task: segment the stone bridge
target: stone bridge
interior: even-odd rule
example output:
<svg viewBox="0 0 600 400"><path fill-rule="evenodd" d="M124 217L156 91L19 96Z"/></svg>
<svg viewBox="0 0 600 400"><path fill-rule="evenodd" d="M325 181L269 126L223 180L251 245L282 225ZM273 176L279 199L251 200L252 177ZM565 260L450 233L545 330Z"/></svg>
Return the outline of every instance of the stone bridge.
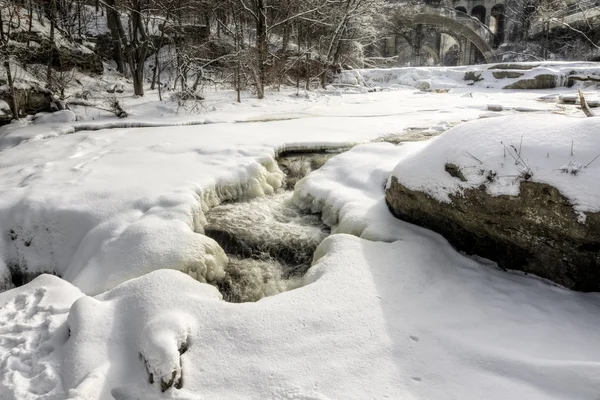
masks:
<svg viewBox="0 0 600 400"><path fill-rule="evenodd" d="M532 38L538 35L557 28L562 28L565 24L572 25L582 22L596 26L600 25L600 0L581 0L571 4L562 11L551 16L551 18L537 18L532 25L529 33Z"/></svg>
<svg viewBox="0 0 600 400"><path fill-rule="evenodd" d="M453 37L459 48L458 64L470 64L481 61L491 63L497 60L497 53L496 49L504 40L505 10L502 2L491 0L455 0L451 1L426 1L426 4L410 9L402 22L411 26L411 33L401 35L409 44L412 49L412 65L421 65L421 59L424 54L432 55L436 62L440 60L444 51L439 35L444 34ZM433 28L438 34L438 39L431 41L424 37L424 29ZM394 6L399 8L403 5L397 2ZM386 43L386 49L391 48L390 44ZM394 37L392 46L396 46ZM390 52L386 50L388 56Z"/></svg>

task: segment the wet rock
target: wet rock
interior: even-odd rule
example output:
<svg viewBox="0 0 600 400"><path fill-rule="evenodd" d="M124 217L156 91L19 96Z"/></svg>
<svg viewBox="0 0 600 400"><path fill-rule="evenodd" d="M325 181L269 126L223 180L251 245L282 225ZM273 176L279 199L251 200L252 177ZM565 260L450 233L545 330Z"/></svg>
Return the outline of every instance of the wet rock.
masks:
<svg viewBox="0 0 600 400"><path fill-rule="evenodd" d="M284 188L288 190L293 190L295 185L298 181L306 176L311 172L320 168L331 158L341 152L342 150L337 151L325 152L292 152L280 154L277 158L277 163L286 176L284 184Z"/></svg>
<svg viewBox="0 0 600 400"><path fill-rule="evenodd" d="M600 291L600 213L587 213L585 223L578 222L578 216L567 199L555 188L546 184L526 181L520 182L520 196L490 196L484 186L478 189L467 189L462 196L451 196L451 203L441 203L424 193L406 188L393 177L386 193L386 201L392 213L397 217L440 233L457 249L471 255L477 255L497 262L500 267L507 269L517 269L546 278L571 289L586 291Z"/></svg>
<svg viewBox="0 0 600 400"><path fill-rule="evenodd" d="M519 78L525 74L521 72L506 70L508 71L496 71L492 72L493 76L497 79L505 79L509 78L510 79Z"/></svg>
<svg viewBox="0 0 600 400"><path fill-rule="evenodd" d="M519 89L524 90L545 89L552 88L556 88L559 80L556 75L548 74L541 74L536 76L532 79L523 79L506 86L502 89Z"/></svg>

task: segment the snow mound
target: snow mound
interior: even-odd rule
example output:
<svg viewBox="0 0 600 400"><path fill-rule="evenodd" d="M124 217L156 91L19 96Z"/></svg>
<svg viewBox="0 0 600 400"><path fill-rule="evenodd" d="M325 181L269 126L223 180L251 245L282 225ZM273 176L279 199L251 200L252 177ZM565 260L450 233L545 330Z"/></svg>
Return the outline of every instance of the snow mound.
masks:
<svg viewBox="0 0 600 400"><path fill-rule="evenodd" d="M30 283L0 294L0 398L7 400L27 400L40 399L57 400L67 398L61 382L61 361L59 349L67 339L68 333L65 323L71 304L83 294L78 289L57 277L49 275L42 275Z"/></svg>
<svg viewBox="0 0 600 400"><path fill-rule="evenodd" d="M182 376L181 356L192 342L191 336L199 329L198 319L194 318L193 306L207 307L211 301L220 301L222 297L216 288L210 285L200 284L188 276L172 270L161 270L126 282L112 290L94 298L88 297L81 298L72 307L67 321L71 335L65 349L65 360L63 377L68 388L78 389L70 392L71 397L94 397L82 383L87 380L93 380L100 370L109 369L104 377L109 380L126 377L134 383L151 381L163 386L181 386ZM94 392L102 393L102 384L93 388ZM110 392L102 394L99 398L110 398Z"/></svg>
<svg viewBox="0 0 600 400"><path fill-rule="evenodd" d="M508 116L469 122L449 130L439 137L432 140L426 147L400 161L392 173L407 189L423 191L441 202L451 202L451 195L459 195L466 189L478 188L484 185L488 193L494 196L505 195L518 196L520 188L520 181L527 180L548 184L556 188L569 199L575 210L580 213L600 211L600 187L597 183L600 170L600 118L568 118L556 115L530 115L526 116ZM446 170L451 163L451 169L457 169L463 177L454 177Z"/></svg>
<svg viewBox="0 0 600 400"><path fill-rule="evenodd" d="M83 297L74 304L68 319L71 336L63 349L63 378L71 399L115 398L310 398L314 399L423 398L500 399L512 398L547 399L589 398L597 394L600 345L596 339L600 323L596 316L600 311L599 295L584 295L553 287L542 281L501 271L464 257L436 237L413 235L392 243L372 242L339 233L324 240L316 252L314 265L305 278L307 286L252 304L230 304L220 301L215 288L197 282L176 271L157 271L127 282L96 298ZM336 369L335 377L326 372Z"/></svg>
<svg viewBox="0 0 600 400"><path fill-rule="evenodd" d="M350 150L331 159L322 167L296 183L293 200L300 208L309 210L314 213L321 213L323 222L332 228L332 233L348 233L371 240L394 241L411 232L410 225L405 224L393 217L385 203L385 186L391 172L398 161L421 149L427 142L414 142L395 146L389 143L376 143L356 146Z"/></svg>

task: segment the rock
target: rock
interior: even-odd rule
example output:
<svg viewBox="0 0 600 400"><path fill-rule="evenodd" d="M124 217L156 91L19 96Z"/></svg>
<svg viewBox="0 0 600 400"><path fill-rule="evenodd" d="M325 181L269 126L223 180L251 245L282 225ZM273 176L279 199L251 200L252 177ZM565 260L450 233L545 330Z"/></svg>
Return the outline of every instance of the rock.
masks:
<svg viewBox="0 0 600 400"><path fill-rule="evenodd" d="M492 104L488 104L487 109L489 111L499 112L503 111L503 107L502 105Z"/></svg>
<svg viewBox="0 0 600 400"><path fill-rule="evenodd" d="M467 181L460 169L457 165L450 163L446 163L445 166L445 171L449 173L452 177L458 178L463 182Z"/></svg>
<svg viewBox="0 0 600 400"><path fill-rule="evenodd" d="M52 54L51 66L54 70L63 72L71 70L75 68L84 73L94 74L99 75L103 73L104 69L101 56L94 52L82 46L67 42L60 44ZM36 52L18 52L16 53L20 62L24 64L38 64L47 65L50 52L50 43L46 38L34 38L34 41L40 44Z"/></svg>
<svg viewBox="0 0 600 400"><path fill-rule="evenodd" d="M9 105L4 101L0 100L0 126L2 126L10 123L12 119L12 116Z"/></svg>
<svg viewBox="0 0 600 400"><path fill-rule="evenodd" d="M535 89L541 89L556 88L559 80L556 75L548 74L541 74L536 76L532 79L525 79L519 80L512 84L506 86L502 89L520 89L524 90Z"/></svg>
<svg viewBox="0 0 600 400"><path fill-rule="evenodd" d="M546 184L527 181L520 182L520 196L490 196L484 187L465 190L462 196L451 196L451 203L441 203L423 192L411 190L399 183L396 177L392 177L390 185L386 192L386 200L390 210L396 217L440 233L457 249L471 255L477 255L497 262L500 267L507 269L517 269L549 279L568 288L583 291L600 291L600 213L587 213L585 223L578 222L578 216L567 199L555 188Z"/></svg>
<svg viewBox="0 0 600 400"><path fill-rule="evenodd" d="M425 80L422 80L417 82L416 88L423 91L426 91L431 89L431 83Z"/></svg>
<svg viewBox="0 0 600 400"><path fill-rule="evenodd" d="M513 63L509 63L505 64L497 64L493 65L488 68L490 70L531 70L540 66L542 64L529 64L519 63L511 64Z"/></svg>
<svg viewBox="0 0 600 400"><path fill-rule="evenodd" d="M463 79L466 81L473 81L474 83L476 82L483 81L483 79L481 75L481 72L471 71L467 71L465 74Z"/></svg>
<svg viewBox="0 0 600 400"><path fill-rule="evenodd" d="M560 95L559 98L558 102L562 104L576 104L578 101L579 100L578 95L574 94L571 94L567 95Z"/></svg>
<svg viewBox="0 0 600 400"><path fill-rule="evenodd" d="M519 78L525 74L521 72L506 70L508 71L496 71L492 72L494 78L498 79L502 79L511 78L509 79Z"/></svg>
<svg viewBox="0 0 600 400"><path fill-rule="evenodd" d="M28 85L17 85L15 88L15 93L20 112L25 115L32 115L41 112L49 112L53 111L52 107L53 101L52 91L33 84ZM12 100L12 95L7 85L0 87L0 99L10 104Z"/></svg>

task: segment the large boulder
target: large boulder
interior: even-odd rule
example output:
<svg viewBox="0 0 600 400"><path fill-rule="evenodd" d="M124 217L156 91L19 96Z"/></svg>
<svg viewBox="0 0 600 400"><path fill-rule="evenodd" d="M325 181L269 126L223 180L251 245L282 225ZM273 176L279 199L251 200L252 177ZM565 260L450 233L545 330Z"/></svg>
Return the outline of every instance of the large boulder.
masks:
<svg viewBox="0 0 600 400"><path fill-rule="evenodd" d="M563 86L558 84L562 81L562 78L557 75L553 74L541 74L534 77L535 78L526 79L522 79L504 87L503 89L515 89L528 90L545 89L554 88L558 86Z"/></svg>
<svg viewBox="0 0 600 400"><path fill-rule="evenodd" d="M41 112L50 112L54 111L52 105L55 100L51 91L34 84L15 84L15 95L20 112L25 115L32 115ZM12 101L12 95L8 85L0 86L0 99L10 105Z"/></svg>
<svg viewBox="0 0 600 400"><path fill-rule="evenodd" d="M600 189L596 182L600 171L600 159L593 160L600 151L600 120L547 116L503 117L464 124L447 132L420 151L398 164L386 189L386 200L391 211L396 217L441 233L458 250L495 261L502 268L520 270L546 278L571 289L586 291L600 291Z"/></svg>

